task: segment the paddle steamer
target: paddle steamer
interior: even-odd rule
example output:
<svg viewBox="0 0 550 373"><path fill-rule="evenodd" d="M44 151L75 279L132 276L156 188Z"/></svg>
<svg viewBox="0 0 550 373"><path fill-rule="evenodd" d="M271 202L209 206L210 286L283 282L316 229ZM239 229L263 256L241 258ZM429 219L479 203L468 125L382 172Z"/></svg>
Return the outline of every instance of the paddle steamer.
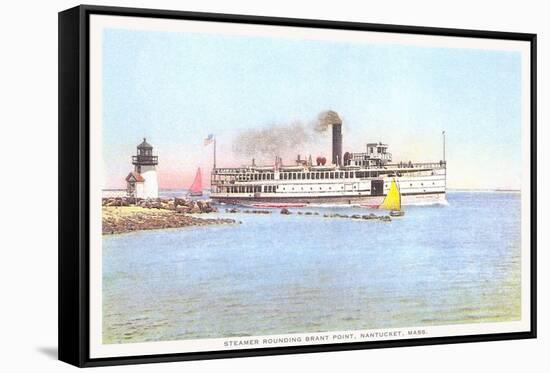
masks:
<svg viewBox="0 0 550 373"><path fill-rule="evenodd" d="M347 152L342 156L342 136L341 123L332 123L332 162L328 165L325 158L319 157L313 162L311 156L306 160L298 156L293 164L284 165L278 156L272 165L251 165L231 168L221 167L214 167L211 173L212 199L223 203L273 206L319 204L356 204L375 207L380 205L389 191L393 180L397 181L401 194L403 204L428 203L437 203L444 202L446 198L446 163L444 159L436 162L426 163L400 162L392 164L392 155L388 151L388 144L379 143L366 143L366 152L354 153Z"/></svg>

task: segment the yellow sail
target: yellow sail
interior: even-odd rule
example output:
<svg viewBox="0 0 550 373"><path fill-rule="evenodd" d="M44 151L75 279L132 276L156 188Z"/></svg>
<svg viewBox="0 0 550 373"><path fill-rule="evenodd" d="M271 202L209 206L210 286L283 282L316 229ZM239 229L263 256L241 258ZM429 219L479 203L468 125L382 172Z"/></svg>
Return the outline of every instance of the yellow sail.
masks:
<svg viewBox="0 0 550 373"><path fill-rule="evenodd" d="M396 184L395 180L392 180L390 188L381 206L379 207L390 210L395 210L399 211L401 208L401 197L399 189Z"/></svg>

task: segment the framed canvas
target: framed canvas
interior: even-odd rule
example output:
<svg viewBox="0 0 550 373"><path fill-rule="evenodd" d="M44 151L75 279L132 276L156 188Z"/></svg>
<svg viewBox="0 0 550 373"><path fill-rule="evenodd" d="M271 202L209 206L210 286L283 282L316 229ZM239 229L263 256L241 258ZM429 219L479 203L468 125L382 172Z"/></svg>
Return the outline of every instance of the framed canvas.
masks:
<svg viewBox="0 0 550 373"><path fill-rule="evenodd" d="M90 366L531 338L536 336L536 37L532 34L109 7L80 6L59 13L59 359L84 368Z"/></svg>

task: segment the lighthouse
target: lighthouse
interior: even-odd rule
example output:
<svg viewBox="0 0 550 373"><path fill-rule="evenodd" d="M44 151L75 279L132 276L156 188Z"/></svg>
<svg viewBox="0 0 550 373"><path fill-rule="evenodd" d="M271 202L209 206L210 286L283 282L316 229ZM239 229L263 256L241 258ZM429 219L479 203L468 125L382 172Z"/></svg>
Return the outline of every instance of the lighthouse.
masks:
<svg viewBox="0 0 550 373"><path fill-rule="evenodd" d="M158 156L153 156L153 147L144 138L142 143L137 146L137 154L132 157L132 163L134 167L134 171L130 172L126 178L127 186L127 193L129 197L148 199L146 198L158 198L158 183L157 174Z"/></svg>

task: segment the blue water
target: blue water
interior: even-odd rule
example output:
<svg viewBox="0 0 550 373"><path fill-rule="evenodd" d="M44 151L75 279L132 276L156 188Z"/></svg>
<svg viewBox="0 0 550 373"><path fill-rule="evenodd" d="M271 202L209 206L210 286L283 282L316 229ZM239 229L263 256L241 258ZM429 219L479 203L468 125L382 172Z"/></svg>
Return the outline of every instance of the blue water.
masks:
<svg viewBox="0 0 550 373"><path fill-rule="evenodd" d="M313 332L394 327L403 327L514 320L520 319L520 193L448 193L448 205L405 207L406 216L389 222L323 218L324 213L364 214L374 211L354 207L293 209L293 211L319 211L320 216L281 215L277 209L270 215L216 213L212 215L239 219L243 224L148 231L103 237L103 317L104 343L113 343Z"/></svg>

